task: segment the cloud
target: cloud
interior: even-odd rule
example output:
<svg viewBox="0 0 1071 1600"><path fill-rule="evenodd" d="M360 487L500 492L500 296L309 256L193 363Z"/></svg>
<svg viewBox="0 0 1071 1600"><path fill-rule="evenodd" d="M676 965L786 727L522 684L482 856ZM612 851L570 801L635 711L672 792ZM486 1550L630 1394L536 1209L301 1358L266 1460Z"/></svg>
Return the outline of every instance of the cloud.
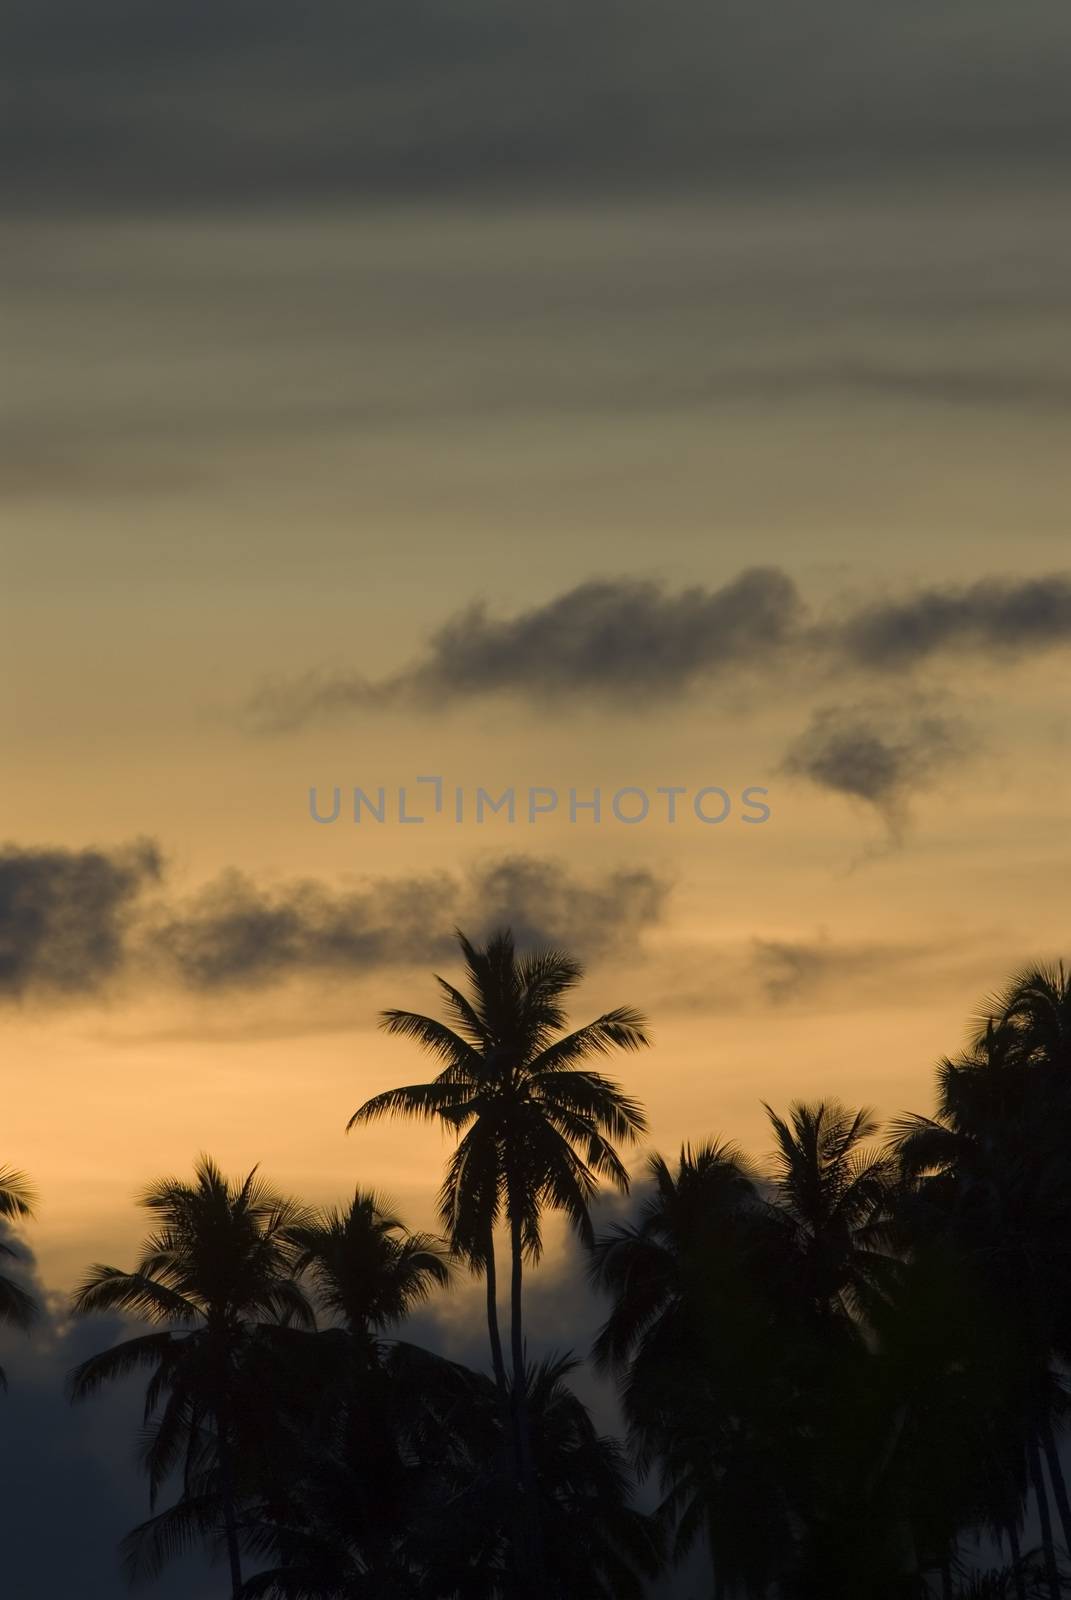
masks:
<svg viewBox="0 0 1071 1600"><path fill-rule="evenodd" d="M0 858L0 951L4 956L0 996L10 1000L99 995L120 979L206 993L253 990L289 979L349 977L384 966L428 964L451 958L457 924L476 938L508 923L521 944L562 944L591 959L626 948L661 916L669 885L647 869L617 870L601 876L578 876L556 861L517 855L490 860L457 874L369 879L358 887L338 889L311 878L268 886L237 870L225 871L192 895L168 893L158 846L143 842L111 851L14 850Z"/></svg>
<svg viewBox="0 0 1071 1600"><path fill-rule="evenodd" d="M639 700L668 700L726 675L761 674L797 688L847 667L881 678L926 663L941 653L1001 654L1008 661L1071 643L1071 573L1021 579L990 578L965 587L921 588L901 599L867 601L820 618L811 614L791 577L776 567L747 569L719 588L692 587L673 593L654 581L610 579L588 582L510 617L495 618L483 603L467 608L440 627L421 656L395 676L378 680L355 674L312 674L262 687L245 703L245 723L256 732L281 732L318 720L389 707L418 708L508 693L536 703L569 699L624 703L631 710ZM911 750L880 749L877 742L869 752L870 779L860 771L861 784L896 786ZM922 727L909 742L920 757L928 736ZM931 728L928 741L936 748L939 730Z"/></svg>
<svg viewBox="0 0 1071 1600"><path fill-rule="evenodd" d="M326 714L403 703L435 703L507 691L545 700L589 695L614 698L654 698L676 694L702 678L764 662L796 633L802 606L793 581L777 569L755 567L714 591L697 586L670 595L657 583L622 579L586 583L505 620L493 618L481 603L448 620L433 637L425 656L395 678L373 682L357 676L311 677L262 689L248 702L247 715L254 728L282 730Z"/></svg>
<svg viewBox="0 0 1071 1600"><path fill-rule="evenodd" d="M846 653L862 666L893 671L926 661L938 652L969 649L1002 652L1009 656L1071 643L1071 574L1058 573L1024 580L988 578L967 587L927 588L900 600L891 600L865 606L843 624L841 639Z"/></svg>
<svg viewBox="0 0 1071 1600"><path fill-rule="evenodd" d="M873 979L881 980L883 989L891 974L915 970L922 963L931 964L946 947L932 944L836 943L823 933L817 937L804 939L779 939L757 938L752 941L750 965L752 975L758 980L763 997L777 1005L810 999L831 984L865 986L869 995Z"/></svg>
<svg viewBox="0 0 1071 1600"><path fill-rule="evenodd" d="M1065 84L1071 45L1066 9L1055 0L1025 0L1012 12L997 0L933 0L924 13L871 0L846 7L830 0L802 9L790 0L712 8L696 0L666 0L655 15L642 0L551 0L523 17L489 0L416 0L356 7L329 3L305 9L299 36L285 0L225 9L200 0L173 9L102 0L89 11L76 0L13 0L5 40L12 72L35 92L8 98L1 128L13 195L76 208L196 204L238 197L276 203L320 195L575 191L842 176L1015 168L1031 175L1063 161L1071 141Z"/></svg>
<svg viewBox="0 0 1071 1600"><path fill-rule="evenodd" d="M825 707L815 712L807 729L791 746L784 761L784 771L805 777L820 788L873 806L893 829L903 822L909 796L932 785L945 769L965 754L969 744L962 726L947 717L916 708L867 703L857 705Z"/></svg>
<svg viewBox="0 0 1071 1600"><path fill-rule="evenodd" d="M141 894L161 876L161 858L156 846L146 840L118 850L21 849L11 844L0 849L0 998L18 998L26 994L84 995L100 989L118 972L124 962L127 930Z"/></svg>
<svg viewBox="0 0 1071 1600"><path fill-rule="evenodd" d="M194 897L177 904L143 934L141 957L185 987L203 991L240 987L253 988L295 976L347 976L381 966L424 964L451 959L455 949L453 927L461 925L471 937L483 937L497 926L510 925L521 945L562 944L583 956L596 957L629 944L660 915L669 888L645 869L614 872L599 880L578 877L557 862L513 855L472 869L462 877L442 872L422 878L378 879L354 891L335 891L316 881L301 881L266 890L238 871L225 872Z"/></svg>

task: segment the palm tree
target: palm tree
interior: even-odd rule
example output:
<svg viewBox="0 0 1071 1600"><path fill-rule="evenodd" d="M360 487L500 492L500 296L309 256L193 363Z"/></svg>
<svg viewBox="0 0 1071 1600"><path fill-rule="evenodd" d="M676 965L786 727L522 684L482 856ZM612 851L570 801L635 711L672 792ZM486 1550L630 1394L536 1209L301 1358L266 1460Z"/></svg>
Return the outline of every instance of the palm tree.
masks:
<svg viewBox="0 0 1071 1600"><path fill-rule="evenodd" d="M894 1263L885 1250L884 1228L891 1163L863 1146L876 1127L870 1115L829 1102L792 1107L787 1121L769 1112L778 1144L765 1179L735 1148L717 1142L683 1150L675 1173L657 1156L647 1166L652 1188L635 1225L612 1228L595 1246L594 1281L613 1296L612 1310L595 1346L596 1361L618 1371L630 1434L642 1468L657 1463L663 1491L662 1514L673 1527L678 1559L704 1534L715 1567L715 1592L765 1593L770 1582L794 1583L793 1594L857 1592L864 1561L888 1570L903 1559L902 1518L886 1516L876 1489L897 1446L901 1426L871 1382L875 1369L859 1318L865 1308L883 1305L892 1287Z"/></svg>
<svg viewBox="0 0 1071 1600"><path fill-rule="evenodd" d="M792 1103L787 1121L765 1106L777 1140L769 1171L775 1209L784 1226L786 1238L799 1269L801 1294L821 1317L851 1318L865 1305L882 1281L887 1281L893 1263L885 1248L887 1214L895 1165L886 1153L866 1150L863 1143L878 1131L878 1122L867 1108L851 1111L833 1099L812 1104Z"/></svg>
<svg viewBox="0 0 1071 1600"><path fill-rule="evenodd" d="M586 1408L566 1382L577 1362L554 1356L527 1369L524 1380L533 1429L535 1478L547 1548L543 1594L590 1597L594 1600L641 1600L649 1578L660 1566L661 1542L656 1522L631 1504L632 1476L619 1442L599 1434ZM440 1374L422 1370L422 1394L439 1423L424 1434L423 1447L434 1470L415 1531L428 1581L422 1597L466 1596L466 1600L505 1600L519 1592L508 1561L513 1537L511 1497L493 1463L511 1445L494 1385L484 1376L438 1362Z"/></svg>
<svg viewBox="0 0 1071 1600"><path fill-rule="evenodd" d="M296 1249L295 1270L311 1279L318 1305L367 1348L373 1347L376 1334L404 1320L419 1305L450 1281L450 1267L445 1251L432 1235L410 1232L389 1202L374 1192L357 1188L349 1207L326 1209L291 1231L290 1238Z"/></svg>
<svg viewBox="0 0 1071 1600"><path fill-rule="evenodd" d="M246 1585L245 1594L407 1595L411 1592L413 1525L418 1520L419 1452L405 1435L404 1422L413 1405L408 1372L416 1364L422 1383L433 1389L442 1376L432 1357L421 1363L412 1346L381 1344L379 1337L450 1281L449 1259L440 1243L426 1234L410 1233L386 1200L358 1187L349 1206L321 1211L291 1231L296 1271L309 1279L318 1306L330 1320L328 1326L289 1345L281 1362L278 1350L267 1350L262 1383L275 1400L255 1452L257 1489L253 1541L269 1567Z"/></svg>
<svg viewBox="0 0 1071 1600"><path fill-rule="evenodd" d="M777 1574L788 1555L787 1511L779 1487L779 1443L784 1435L784 1323L770 1304L757 1262L766 1209L755 1168L735 1146L710 1140L695 1148L683 1146L676 1171L658 1154L647 1162L648 1189L635 1222L613 1226L596 1241L592 1256L592 1281L611 1297L611 1310L592 1351L597 1367L617 1373L631 1441L642 1473L657 1464L662 1493L659 1516L673 1533L672 1557L679 1562L703 1536L715 1567L715 1594L721 1597L729 1583L757 1593Z"/></svg>
<svg viewBox="0 0 1071 1600"><path fill-rule="evenodd" d="M447 1600L513 1600L520 1592L510 1559L515 1529L511 1488L497 1464L512 1451L509 1422L492 1379L413 1346L398 1342L382 1353L376 1442L395 1453L395 1462L377 1464L376 1482L385 1468L388 1478L378 1505L370 1506L366 1465L314 1444L316 1472L303 1478L288 1523L263 1545L277 1556L276 1564L247 1582L242 1600ZM527 1370L528 1406L534 1422L536 1483L547 1540L547 1592L603 1600L641 1600L661 1557L657 1525L631 1503L631 1475L620 1444L598 1433L587 1410L565 1381L574 1363L555 1359Z"/></svg>
<svg viewBox="0 0 1071 1600"><path fill-rule="evenodd" d="M0 1323L27 1332L39 1316L39 1309L35 1300L21 1285L5 1273L0 1273ZM11 1168L1 1168L0 1173L0 1220L4 1223L27 1219L32 1216L35 1197L25 1175ZM6 1238L0 1237L0 1256L12 1260L18 1259L16 1251ZM7 1384L5 1372L0 1367L0 1389L6 1389Z"/></svg>
<svg viewBox="0 0 1071 1600"><path fill-rule="evenodd" d="M311 1329L315 1316L295 1277L297 1249L291 1237L308 1219L295 1203L273 1192L252 1172L242 1181L229 1182L209 1157L199 1158L192 1184L173 1178L154 1183L140 1199L155 1221L133 1271L98 1264L75 1292L72 1302L77 1313L124 1313L161 1330L132 1337L82 1363L69 1377L69 1393L76 1402L141 1368L151 1371L145 1402L147 1437L143 1458L149 1478L151 1507L166 1478L181 1464L185 1489L179 1504L133 1531L126 1544L130 1568L156 1571L168 1556L198 1537L222 1531L234 1598L242 1587L238 1510L244 1367L258 1334L289 1325Z"/></svg>
<svg viewBox="0 0 1071 1600"><path fill-rule="evenodd" d="M991 1027L996 1026L1010 1034L1020 1059L1048 1068L1052 1073L1061 1072L1066 1080L1071 1074L1071 971L1060 961L1048 966L1042 965L1025 969L1013 977L1004 989L991 999L983 1009L979 1027L971 1043L975 1049L982 1048ZM1069 1085L1065 1080L1062 1092L1066 1095Z"/></svg>
<svg viewBox="0 0 1071 1600"><path fill-rule="evenodd" d="M1066 1159L1069 1078L1061 1070L1058 996L1044 976L1025 974L1008 989L1001 1014L988 1018L966 1052L938 1064L938 1110L935 1118L903 1117L895 1123L891 1149L900 1161L911 1197L906 1215L909 1237L949 1239L968 1261L988 1299L992 1343L1000 1341L1003 1363L999 1384L1005 1409L1021 1423L1016 1456L998 1476L1020 1496L1028 1479L1037 1503L1049 1593L1059 1593L1059 1578L1041 1457L1044 1452L1067 1543L1071 1544L1071 1517L1052 1424L1066 1405L1062 1384L1053 1369L1053 1356L1067 1358L1071 1283L1065 1242L1071 1221L1071 1178ZM1018 1504L1003 1518L1010 1533L1019 1517ZM1035 1032L1030 1015L1042 1023Z"/></svg>
<svg viewBox="0 0 1071 1600"><path fill-rule="evenodd" d="M435 1079L376 1094L355 1112L348 1127L394 1113L440 1122L453 1130L458 1142L439 1194L439 1218L455 1252L486 1277L488 1330L496 1382L502 1398L512 1395L518 1472L530 1508L535 1500L526 1400L522 1300L523 1264L541 1256L543 1212L563 1210L584 1242L593 1242L589 1208L603 1177L627 1191L629 1177L612 1141L633 1142L646 1125L640 1104L588 1063L616 1048L635 1051L648 1043L641 1014L629 1007L615 1009L568 1033L563 1000L584 975L581 965L563 952L548 949L518 956L510 930L502 930L479 949L458 931L468 979L467 993L437 975L448 1021L402 1010L385 1011L381 1021L387 1032L413 1039L442 1065ZM494 1235L499 1220L506 1220L510 1233L512 1387L507 1381L498 1324Z"/></svg>

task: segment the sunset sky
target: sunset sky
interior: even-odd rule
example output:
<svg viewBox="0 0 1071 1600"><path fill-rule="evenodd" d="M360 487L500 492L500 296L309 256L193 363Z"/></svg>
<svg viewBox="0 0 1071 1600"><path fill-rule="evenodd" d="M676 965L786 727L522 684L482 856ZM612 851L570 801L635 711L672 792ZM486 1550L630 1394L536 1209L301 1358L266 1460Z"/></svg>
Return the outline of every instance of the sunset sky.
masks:
<svg viewBox="0 0 1071 1600"><path fill-rule="evenodd" d="M203 1150L317 1200L341 1197L357 1180L389 1191L413 1223L429 1223L444 1145L438 1133L387 1125L345 1136L346 1118L372 1092L425 1075L414 1048L375 1032L381 1006L434 1007L432 970L455 970L449 931L511 921L524 937L562 942L588 962L577 1017L626 1001L649 1014L655 1047L619 1070L650 1111L652 1148L719 1133L765 1148L763 1101L833 1093L888 1113L929 1107L932 1070L984 996L1026 960L1066 955L1071 566L1068 550L1071 228L1066 206L1068 9L1055 3L977 4L545 5L526 15L479 0L386 8L39 3L13 8L26 91L3 113L15 169L4 216L4 780L0 872L0 1023L8 1078L1 1160L29 1171L42 1198L30 1239L45 1286L67 1291L90 1260L127 1260L143 1227L132 1197ZM426 813L433 773L447 786L444 812L412 827L397 821L398 786ZM470 815L478 787L517 790L518 820ZM387 789L387 821L349 821L353 786ZM735 801L723 825L699 822L691 797L717 785ZM609 801L624 786L651 796L644 823L616 822ZM736 797L749 785L768 790L769 821L746 826ZM557 789L558 811L527 822L528 787ZM310 820L310 785L324 802L343 789L338 823ZM686 788L674 825L657 789ZM567 810L600 788L603 818Z"/></svg>

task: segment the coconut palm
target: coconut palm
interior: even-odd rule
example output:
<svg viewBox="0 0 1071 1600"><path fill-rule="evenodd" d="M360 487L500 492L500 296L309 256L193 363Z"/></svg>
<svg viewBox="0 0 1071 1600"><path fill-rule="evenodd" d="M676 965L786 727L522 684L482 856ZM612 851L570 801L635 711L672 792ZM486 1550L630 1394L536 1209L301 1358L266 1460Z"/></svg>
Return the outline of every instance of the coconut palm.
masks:
<svg viewBox="0 0 1071 1600"><path fill-rule="evenodd" d="M1013 977L1003 990L989 1000L983 1010L979 1028L972 1042L976 1049L983 1045L991 1027L996 1026L1009 1033L1021 1059L1062 1072L1065 1079L1071 1076L1071 970L1060 961L1050 965L1041 965L1025 969ZM1065 1081L1063 1090L1066 1097L1071 1086Z"/></svg>
<svg viewBox="0 0 1071 1600"><path fill-rule="evenodd" d="M379 1339L450 1279L446 1248L428 1234L410 1233L386 1200L358 1187L349 1206L321 1211L291 1231L296 1271L305 1277L330 1325L287 1348L285 1362L276 1350L267 1350L262 1382L275 1399L255 1450L258 1512L255 1544L270 1565L247 1589L248 1593L284 1593L319 1584L338 1594L379 1594L401 1597L410 1592L406 1526L413 1516L414 1454L400 1438L403 1356L398 1346L382 1344ZM439 1373L429 1358L426 1372L433 1380Z"/></svg>
<svg viewBox="0 0 1071 1600"><path fill-rule="evenodd" d="M272 1566L247 1582L242 1600L447 1600L514 1600L522 1592L511 1559L514 1531L513 1495L498 1463L512 1450L508 1419L491 1378L400 1342L383 1351L378 1373L377 1440L389 1478L374 1526L369 1515L367 1469L356 1458L314 1445L315 1471L301 1478L290 1518L262 1546L276 1558ZM526 1381L535 1445L535 1478L547 1543L546 1593L606 1600L640 1600L659 1562L660 1542L655 1524L631 1503L631 1475L620 1444L598 1434L586 1409L565 1381L574 1363L556 1359L528 1369ZM393 1471L385 1456L394 1451Z"/></svg>
<svg viewBox="0 0 1071 1600"><path fill-rule="evenodd" d="M809 1104L793 1102L786 1121L766 1106L775 1137L775 1150L768 1166L774 1205L799 1274L799 1291L821 1317L850 1318L860 1311L889 1276L893 1263L885 1247L889 1204L895 1168L887 1153L867 1149L864 1142L876 1133L879 1125L869 1109L849 1110L833 1099Z"/></svg>
<svg viewBox="0 0 1071 1600"><path fill-rule="evenodd" d="M827 1594L850 1592L866 1559L878 1569L903 1560L900 1531L878 1502L876 1487L897 1442L896 1418L872 1379L876 1369L859 1321L864 1308L884 1306L893 1287L895 1266L884 1240L891 1163L863 1145L876 1128L870 1115L827 1103L792 1106L787 1121L770 1112L777 1146L765 1178L734 1148L717 1142L683 1150L675 1173L657 1156L647 1165L652 1188L635 1225L618 1225L598 1240L593 1259L594 1282L613 1296L612 1310L595 1346L596 1360L618 1371L632 1441L642 1467L657 1465L662 1485L662 1514L672 1526L679 1559L704 1535L716 1568L715 1592L763 1593L774 1580L807 1595L808 1573L823 1570Z"/></svg>
<svg viewBox="0 0 1071 1600"><path fill-rule="evenodd" d="M151 1373L145 1399L146 1442L143 1455L152 1507L165 1480L180 1467L185 1489L179 1504L135 1530L126 1543L130 1569L154 1573L169 1556L200 1537L221 1536L229 1564L233 1597L242 1589L241 1546L238 1512L243 1411L256 1408L245 1368L259 1335L278 1328L312 1328L315 1316L295 1276L297 1249L291 1236L309 1220L299 1206L268 1188L253 1169L243 1181L228 1181L209 1157L198 1159L192 1184L172 1177L153 1184L140 1199L155 1221L133 1271L98 1264L75 1292L72 1305L79 1314L120 1312L160 1330L134 1336L82 1363L69 1377L69 1393L77 1402L141 1368Z"/></svg>
<svg viewBox="0 0 1071 1600"><path fill-rule="evenodd" d="M632 1475L619 1443L599 1434L587 1410L566 1382L577 1363L570 1358L550 1358L526 1370L527 1409L533 1421L534 1473L546 1542L545 1593L596 1600L640 1600L660 1563L661 1543L656 1523L631 1503ZM462 1595L473 1600L510 1600L523 1590L508 1562L513 1538L512 1499L494 1462L510 1444L496 1390L486 1378L457 1367L441 1381L431 1380L429 1405L440 1421L437 1431L425 1432L422 1444L435 1469L431 1482L434 1492L423 1497L423 1521L416 1534L428 1577L422 1596Z"/></svg>
<svg viewBox="0 0 1071 1600"><path fill-rule="evenodd" d="M427 1233L411 1233L386 1199L358 1186L348 1207L324 1210L290 1232L296 1251L295 1271L310 1278L318 1306L366 1346L372 1346L378 1333L401 1322L410 1312L451 1281L449 1262L442 1244Z"/></svg>
<svg viewBox="0 0 1071 1600"><path fill-rule="evenodd" d="M519 1478L526 1484L528 1505L535 1501L526 1411L522 1292L524 1262L538 1260L542 1247L542 1221L545 1210L563 1210L584 1242L593 1240L589 1208L603 1177L626 1191L629 1177L612 1141L632 1142L646 1126L640 1105L589 1063L615 1049L634 1050L647 1044L643 1017L629 1006L615 1009L568 1033L564 1000L584 974L579 963L563 952L548 949L518 956L510 930L503 930L480 949L458 932L467 975L467 992L437 976L447 1021L397 1009L384 1012L381 1023L389 1033L413 1039L442 1065L435 1079L376 1094L354 1113L349 1126L396 1114L441 1122L459 1139L440 1191L439 1216L453 1249L486 1277L488 1329L496 1381L501 1395L512 1394ZM498 1324L494 1233L500 1220L508 1225L511 1251L511 1345L513 1384L507 1381Z"/></svg>
<svg viewBox="0 0 1071 1600"><path fill-rule="evenodd" d="M592 1281L612 1298L611 1310L593 1349L597 1366L617 1373L632 1444L642 1472L657 1466L662 1493L660 1516L673 1533L673 1559L682 1560L703 1537L716 1567L715 1594L721 1596L731 1584L758 1593L786 1564L790 1542L786 1503L780 1488L790 1400L785 1353L787 1321L770 1298L771 1283L765 1272L770 1224L755 1168L735 1147L718 1141L682 1149L676 1171L657 1154L648 1161L649 1189L635 1223L614 1225L598 1238L592 1256Z"/></svg>
<svg viewBox="0 0 1071 1600"><path fill-rule="evenodd" d="M39 1314L39 1309L32 1295L14 1279L0 1272L0 1323L26 1332L33 1325ZM7 1223L28 1219L32 1216L35 1196L24 1173L11 1168L0 1168L0 1222ZM17 1260L17 1252L5 1237L0 1237L0 1257ZM6 1376L0 1367L0 1389L7 1389Z"/></svg>
<svg viewBox="0 0 1071 1600"><path fill-rule="evenodd" d="M901 1163L910 1192L904 1214L910 1238L947 1238L963 1254L988 1295L992 1341L999 1331L1005 1361L1000 1383L1005 1408L1014 1411L1021 1424L1017 1460L1006 1463L1001 1476L1020 1488L1028 1479L1036 1498L1049 1593L1058 1594L1059 1577L1041 1456L1045 1457L1066 1540L1071 1545L1071 1515L1055 1440L1054 1421L1062 1417L1067 1401L1053 1361L1066 1354L1071 1277L1065 1242L1071 1223L1071 1179L1066 1160L1067 1106L1057 1067L1058 1028L1033 1034L1025 1019L1046 988L1026 975L1008 989L1006 1010L988 1021L964 1054L938 1064L938 1109L934 1118L902 1117L893 1126L892 1150ZM1009 1529L1018 1518L1018 1508L1005 1519Z"/></svg>

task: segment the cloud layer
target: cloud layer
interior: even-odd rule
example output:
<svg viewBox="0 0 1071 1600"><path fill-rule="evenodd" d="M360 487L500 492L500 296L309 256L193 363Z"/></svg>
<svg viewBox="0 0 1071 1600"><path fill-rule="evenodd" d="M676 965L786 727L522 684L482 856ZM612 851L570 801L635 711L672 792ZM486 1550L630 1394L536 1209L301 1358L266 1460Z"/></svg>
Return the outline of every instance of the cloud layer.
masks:
<svg viewBox="0 0 1071 1600"><path fill-rule="evenodd" d="M639 0L553 0L522 16L489 0L419 0L356 7L327 2L303 11L299 29L285 0L224 8L198 0L174 9L103 0L90 11L76 0L14 0L4 41L13 75L34 92L8 98L1 126L13 193L76 206L197 202L230 196L276 201L320 195L495 190L518 194L609 186L652 187L793 177L989 169L998 164L1034 173L1065 158L1071 140L1066 85L1071 39L1066 8L1054 0L1024 0L1013 10L995 0L934 0L924 9L863 0L849 7L827 0L803 9L787 0L709 7L696 0L667 0L656 12Z"/></svg>
<svg viewBox="0 0 1071 1600"><path fill-rule="evenodd" d="M371 879L352 889L336 889L309 878L265 887L237 869L223 873L190 896L167 894L160 850L145 842L117 850L4 849L0 862L0 1000L104 995L115 981L170 985L201 994L253 989L291 979L353 977L385 966L426 964L451 958L455 925L477 938L508 924L521 944L560 944L591 960L627 946L660 917L669 886L647 869L622 870L599 877L577 875L557 862L514 854L479 865L462 874L438 873L424 877Z"/></svg>

